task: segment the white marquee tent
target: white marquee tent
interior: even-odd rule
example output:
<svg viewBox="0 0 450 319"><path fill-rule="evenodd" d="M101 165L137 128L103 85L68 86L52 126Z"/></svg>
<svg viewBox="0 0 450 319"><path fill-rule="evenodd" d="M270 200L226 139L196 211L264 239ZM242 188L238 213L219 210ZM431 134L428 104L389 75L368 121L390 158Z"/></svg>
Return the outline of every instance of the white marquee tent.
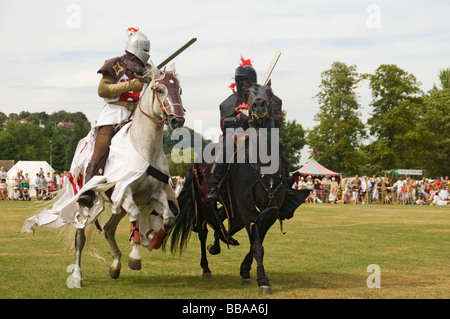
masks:
<svg viewBox="0 0 450 319"><path fill-rule="evenodd" d="M34 181L37 173L42 169L46 176L49 172L53 177L54 169L45 161L18 161L7 173L7 181L9 194L12 195L14 187L14 180L17 175L17 171L18 173L22 169L24 177L27 172L30 180L30 195L33 196L35 195L34 185L35 183Z"/></svg>

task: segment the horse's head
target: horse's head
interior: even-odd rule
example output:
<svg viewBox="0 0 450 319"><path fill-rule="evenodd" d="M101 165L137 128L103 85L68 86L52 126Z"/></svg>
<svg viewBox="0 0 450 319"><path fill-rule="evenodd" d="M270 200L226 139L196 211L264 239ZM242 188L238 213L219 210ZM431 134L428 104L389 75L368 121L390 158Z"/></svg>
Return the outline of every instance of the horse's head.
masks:
<svg viewBox="0 0 450 319"><path fill-rule="evenodd" d="M173 63L168 70L158 70L156 67L152 66L147 75L148 77L153 78L148 87L153 93L152 101L155 106L153 110L161 118L156 120L161 124L166 124L169 128L171 130L178 128L183 127L185 120L185 110L183 107L181 96L182 92L175 70Z"/></svg>
<svg viewBox="0 0 450 319"><path fill-rule="evenodd" d="M273 94L271 87L271 81L266 85L255 85L246 90L245 95L245 100L249 108L249 117L252 122L261 124L265 122L269 115L270 110L269 110Z"/></svg>

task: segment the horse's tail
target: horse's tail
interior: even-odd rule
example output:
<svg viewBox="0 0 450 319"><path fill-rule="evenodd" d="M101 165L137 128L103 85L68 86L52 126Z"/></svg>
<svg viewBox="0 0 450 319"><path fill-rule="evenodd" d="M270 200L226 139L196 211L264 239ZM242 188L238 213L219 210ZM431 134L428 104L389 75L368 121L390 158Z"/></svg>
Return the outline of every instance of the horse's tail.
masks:
<svg viewBox="0 0 450 319"><path fill-rule="evenodd" d="M196 219L195 187L195 183L193 174L190 174L186 181L184 186L177 199L180 209L180 211L175 224L171 231L171 244L170 248L172 253L176 252L179 249L180 255L185 248L190 237L192 227Z"/></svg>
<svg viewBox="0 0 450 319"><path fill-rule="evenodd" d="M64 246L65 253L69 255L76 252L75 245L75 239L77 228L67 223L61 230L58 237ZM85 247L90 255L103 260L106 261L98 252L95 247L95 236L99 231L97 227L94 223L89 223L91 224L86 225L84 229L86 238ZM102 221L105 217L105 212L104 210L97 216L97 220Z"/></svg>

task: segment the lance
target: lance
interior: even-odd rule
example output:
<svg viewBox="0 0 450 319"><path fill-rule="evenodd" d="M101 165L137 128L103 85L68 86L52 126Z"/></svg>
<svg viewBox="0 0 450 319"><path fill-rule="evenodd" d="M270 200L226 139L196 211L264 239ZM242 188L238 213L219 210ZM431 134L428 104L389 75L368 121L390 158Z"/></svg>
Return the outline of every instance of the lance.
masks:
<svg viewBox="0 0 450 319"><path fill-rule="evenodd" d="M159 69L160 69L168 63L185 50L194 43L197 39L198 38L193 38L190 40L184 45L167 58L156 67Z"/></svg>
<svg viewBox="0 0 450 319"><path fill-rule="evenodd" d="M266 73L262 82L262 85L267 85L270 76L278 60L281 55L281 51L278 51L275 56L267 72Z"/></svg>

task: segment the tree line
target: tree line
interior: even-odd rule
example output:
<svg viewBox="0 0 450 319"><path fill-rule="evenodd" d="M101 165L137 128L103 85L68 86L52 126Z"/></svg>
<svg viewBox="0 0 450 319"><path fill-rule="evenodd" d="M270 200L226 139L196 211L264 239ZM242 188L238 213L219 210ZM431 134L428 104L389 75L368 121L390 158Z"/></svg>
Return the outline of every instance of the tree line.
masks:
<svg viewBox="0 0 450 319"><path fill-rule="evenodd" d="M330 169L348 176L356 174L381 174L384 170L399 169L423 169L425 176L450 175L450 80L450 69L442 69L438 75L441 83L425 93L420 88L421 84L414 75L393 64L380 65L373 74L359 74L355 65L349 66L342 62L334 62L331 68L322 72L319 93L315 96L319 103L319 111L314 118L316 125L305 133L306 144L317 149L316 159L323 165ZM367 81L372 93L370 105L372 110L366 123L361 120L361 107L356 90L361 81Z"/></svg>
<svg viewBox="0 0 450 319"><path fill-rule="evenodd" d="M91 128L90 123L85 115L80 112L71 113L64 111L59 111L49 115L45 112L32 113L23 111L18 114L14 113L7 115L0 111L0 159L5 160L13 160L17 162L21 160L30 161L46 161L50 163L55 170L60 171L69 170L75 150L80 139L86 136ZM70 122L74 124L72 130L63 126L57 126L61 121L66 122ZM26 120L26 122L19 122L22 120Z"/></svg>

